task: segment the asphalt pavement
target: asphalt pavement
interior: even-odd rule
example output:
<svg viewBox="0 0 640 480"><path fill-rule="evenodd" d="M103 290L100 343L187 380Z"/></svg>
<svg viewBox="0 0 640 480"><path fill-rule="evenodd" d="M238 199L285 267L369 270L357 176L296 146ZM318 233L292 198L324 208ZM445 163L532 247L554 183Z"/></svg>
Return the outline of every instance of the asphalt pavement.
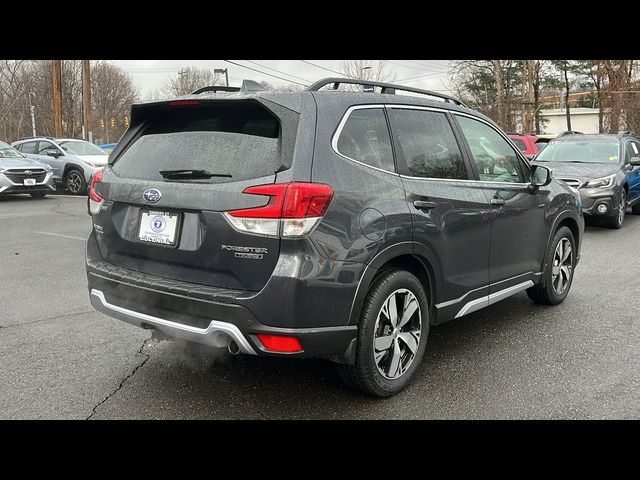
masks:
<svg viewBox="0 0 640 480"><path fill-rule="evenodd" d="M397 396L381 401L343 388L331 362L232 356L222 352L165 341L153 343L148 332L95 312L89 303L84 265L84 243L92 227L86 211L86 198L51 196L39 201L26 196L0 197L0 411L0 419L575 419L640 419L640 276L634 265L640 239L640 216L628 215L621 231L588 226L572 289L564 304L555 307L535 306L524 292L480 311L430 330L426 355L413 383Z"/></svg>

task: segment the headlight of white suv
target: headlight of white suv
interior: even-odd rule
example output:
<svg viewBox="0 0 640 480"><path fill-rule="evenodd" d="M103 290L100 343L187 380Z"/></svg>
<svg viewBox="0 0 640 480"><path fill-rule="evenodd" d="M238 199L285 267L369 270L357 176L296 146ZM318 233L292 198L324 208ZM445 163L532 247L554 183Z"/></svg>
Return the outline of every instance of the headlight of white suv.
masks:
<svg viewBox="0 0 640 480"><path fill-rule="evenodd" d="M584 184L584 188L602 188L611 187L615 180L616 175L612 173L612 175L605 177L590 180Z"/></svg>

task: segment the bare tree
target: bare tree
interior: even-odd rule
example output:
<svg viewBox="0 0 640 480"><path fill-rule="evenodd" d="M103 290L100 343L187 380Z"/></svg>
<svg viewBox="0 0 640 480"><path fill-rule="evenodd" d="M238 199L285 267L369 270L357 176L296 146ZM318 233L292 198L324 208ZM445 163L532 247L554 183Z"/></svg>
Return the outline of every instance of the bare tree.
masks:
<svg viewBox="0 0 640 480"><path fill-rule="evenodd" d="M168 97L187 95L200 88L207 86L222 84L222 79L218 74L214 74L212 70L193 67L187 67L178 72L175 77L170 77L167 83L161 91L164 94Z"/></svg>
<svg viewBox="0 0 640 480"><path fill-rule="evenodd" d="M367 80L381 82L391 82L395 81L396 75L387 71L387 65L384 60L348 60L341 63L339 70L344 76L351 78L363 80Z"/></svg>
<svg viewBox="0 0 640 480"><path fill-rule="evenodd" d="M127 121L131 106L139 97L138 90L134 85L131 77L119 67L103 61L98 61L91 66L92 106L95 111L93 128L94 136L103 135L106 144L117 139L123 134L127 127Z"/></svg>

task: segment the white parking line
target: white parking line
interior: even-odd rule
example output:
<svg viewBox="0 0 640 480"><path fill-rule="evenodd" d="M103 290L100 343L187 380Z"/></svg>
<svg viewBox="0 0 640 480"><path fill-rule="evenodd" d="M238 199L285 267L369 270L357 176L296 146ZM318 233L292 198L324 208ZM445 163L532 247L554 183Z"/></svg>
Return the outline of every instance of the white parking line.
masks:
<svg viewBox="0 0 640 480"><path fill-rule="evenodd" d="M86 202L87 196L77 195L72 195L56 194L52 194L48 197L51 198L73 198L84 199Z"/></svg>
<svg viewBox="0 0 640 480"><path fill-rule="evenodd" d="M55 233L47 232L36 231L34 233L42 235L45 235L58 237L72 239L77 240L84 241L88 240L85 238Z"/></svg>

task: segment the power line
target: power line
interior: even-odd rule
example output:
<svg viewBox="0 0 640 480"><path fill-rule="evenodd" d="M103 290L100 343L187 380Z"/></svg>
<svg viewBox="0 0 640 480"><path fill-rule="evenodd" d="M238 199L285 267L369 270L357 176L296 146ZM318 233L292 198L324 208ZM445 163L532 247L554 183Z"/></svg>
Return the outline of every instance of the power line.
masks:
<svg viewBox="0 0 640 480"><path fill-rule="evenodd" d="M435 73L427 74L415 77L411 77L406 79L400 80L395 83L398 83L409 82L420 79L435 78L446 75L446 71L441 73Z"/></svg>
<svg viewBox="0 0 640 480"><path fill-rule="evenodd" d="M232 61L226 60L224 60L224 61L234 65L254 71L264 75L267 75L285 81L307 87L309 86L308 84L304 84L299 82L290 80L282 77L265 72L246 66L237 63Z"/></svg>
<svg viewBox="0 0 640 480"><path fill-rule="evenodd" d="M427 69L425 64L422 68L415 67L389 60L384 60L387 62L395 65L414 70L419 71L435 72L435 70L431 69Z"/></svg>
<svg viewBox="0 0 640 480"><path fill-rule="evenodd" d="M349 76L345 74L345 73L334 70L327 68L321 66L304 60L299 60L302 62L313 66L330 72L333 73L335 73L342 76Z"/></svg>
<svg viewBox="0 0 640 480"><path fill-rule="evenodd" d="M291 74L266 66L250 60L245 60L245 61L259 66L288 76L302 80L309 83L313 83L313 81Z"/></svg>

